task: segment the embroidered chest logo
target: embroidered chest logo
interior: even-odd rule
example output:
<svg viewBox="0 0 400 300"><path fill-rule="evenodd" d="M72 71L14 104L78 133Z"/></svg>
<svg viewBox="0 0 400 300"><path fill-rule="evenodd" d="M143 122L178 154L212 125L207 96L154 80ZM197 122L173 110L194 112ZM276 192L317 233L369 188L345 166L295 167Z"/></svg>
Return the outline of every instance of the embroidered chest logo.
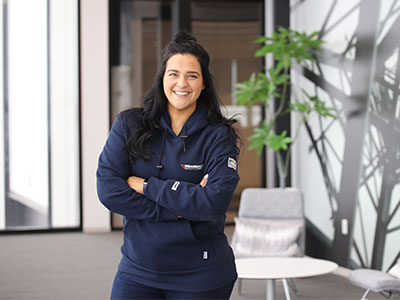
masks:
<svg viewBox="0 0 400 300"><path fill-rule="evenodd" d="M231 168L235 170L237 169L237 165L236 160L230 157L228 159L228 167Z"/></svg>
<svg viewBox="0 0 400 300"><path fill-rule="evenodd" d="M196 165L184 164L180 164L181 167L186 170L195 171L202 170L203 168L203 164Z"/></svg>

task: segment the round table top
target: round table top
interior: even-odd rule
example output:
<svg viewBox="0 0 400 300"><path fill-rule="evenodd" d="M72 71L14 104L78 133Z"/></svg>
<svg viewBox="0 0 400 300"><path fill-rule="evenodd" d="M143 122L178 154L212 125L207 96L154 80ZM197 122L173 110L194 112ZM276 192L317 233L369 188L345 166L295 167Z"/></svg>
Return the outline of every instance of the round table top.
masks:
<svg viewBox="0 0 400 300"><path fill-rule="evenodd" d="M237 272L239 278L248 279L284 279L293 278L310 277L329 273L335 270L339 266L335 263L327 260L304 257L264 257L262 258L236 258L236 264Z"/></svg>

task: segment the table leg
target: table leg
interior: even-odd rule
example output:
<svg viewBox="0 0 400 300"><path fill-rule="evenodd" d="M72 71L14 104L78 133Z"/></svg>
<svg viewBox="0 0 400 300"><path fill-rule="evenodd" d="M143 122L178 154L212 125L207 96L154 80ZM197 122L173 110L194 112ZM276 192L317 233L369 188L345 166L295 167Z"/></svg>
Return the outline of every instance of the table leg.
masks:
<svg viewBox="0 0 400 300"><path fill-rule="evenodd" d="M291 300L289 291L288 284L286 280L287 279L284 279L282 280L285 293L286 299L287 300Z"/></svg>
<svg viewBox="0 0 400 300"><path fill-rule="evenodd" d="M274 300L275 298L275 280L273 279L267 279L266 282L266 299L269 300Z"/></svg>

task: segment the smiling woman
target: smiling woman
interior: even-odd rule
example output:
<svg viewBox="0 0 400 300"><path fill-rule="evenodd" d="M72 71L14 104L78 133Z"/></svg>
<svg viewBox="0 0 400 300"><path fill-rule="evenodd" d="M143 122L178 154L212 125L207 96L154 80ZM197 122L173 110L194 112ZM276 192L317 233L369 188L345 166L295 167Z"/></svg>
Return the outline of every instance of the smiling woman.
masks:
<svg viewBox="0 0 400 300"><path fill-rule="evenodd" d="M221 113L219 101L209 69L210 56L193 36L180 31L166 47L162 62L152 87L146 95L140 108L133 108L120 112L114 124L99 159L97 181L99 199L109 210L124 216L124 244L122 248L123 256L116 275L111 295L112 299L228 299L237 277L233 253L224 232L226 214L239 180L236 161L238 154L236 130L232 127L236 120L225 118Z"/></svg>
<svg viewBox="0 0 400 300"><path fill-rule="evenodd" d="M170 115L174 115L171 118L172 122L171 126L176 135L178 135L184 123L195 110L197 101L204 86L201 70L201 66L196 57L190 54L176 54L169 59L167 63L167 68L163 80L163 84L164 92L168 100L168 104L167 108Z"/></svg>

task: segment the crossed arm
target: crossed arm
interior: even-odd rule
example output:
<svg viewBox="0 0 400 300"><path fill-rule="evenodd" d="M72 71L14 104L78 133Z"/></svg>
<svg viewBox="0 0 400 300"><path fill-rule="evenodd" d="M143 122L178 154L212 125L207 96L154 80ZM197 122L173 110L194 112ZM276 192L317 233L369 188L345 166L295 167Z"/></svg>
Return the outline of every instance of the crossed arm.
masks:
<svg viewBox="0 0 400 300"><path fill-rule="evenodd" d="M144 185L145 179L140 177L134 176L130 176L127 180L128 185L136 192L143 195L144 193ZM201 185L199 186L205 187L207 183L208 179L208 174L206 174L202 179L199 184Z"/></svg>
<svg viewBox="0 0 400 300"><path fill-rule="evenodd" d="M126 150L126 141L123 123L119 115L113 126L99 159L97 174L97 187L99 199L109 210L137 220L153 220L162 221L177 220L178 216L193 221L202 221L213 220L225 214L231 200L239 178L236 169L229 167L229 160L237 159L234 145L227 143L228 136L224 134L215 142L209 152L205 168L208 174L197 184L180 181L178 189L171 189L177 181L173 179L162 180L153 176L147 179L147 188L143 191L144 179L131 174L129 159Z"/></svg>

